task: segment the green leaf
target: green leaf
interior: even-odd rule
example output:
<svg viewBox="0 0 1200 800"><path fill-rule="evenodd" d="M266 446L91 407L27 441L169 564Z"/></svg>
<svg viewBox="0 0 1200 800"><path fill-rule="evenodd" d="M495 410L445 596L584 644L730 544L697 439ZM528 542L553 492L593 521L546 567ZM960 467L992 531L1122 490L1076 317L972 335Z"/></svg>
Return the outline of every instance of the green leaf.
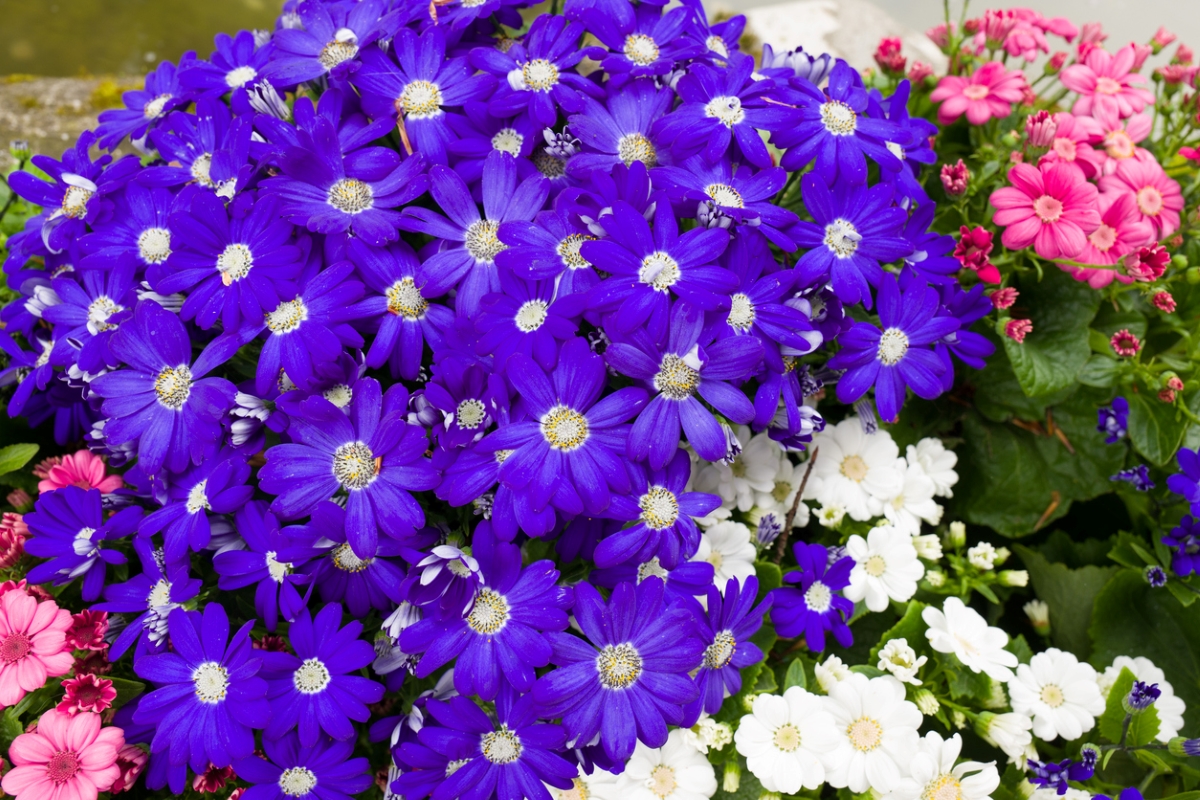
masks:
<svg viewBox="0 0 1200 800"><path fill-rule="evenodd" d="M1162 465L1173 458L1187 432L1188 420L1170 404L1164 403L1155 397L1140 393L1128 392L1127 399L1129 404L1128 429L1129 437L1135 449L1154 465Z"/></svg>
<svg viewBox="0 0 1200 800"><path fill-rule="evenodd" d="M863 664L860 664L849 667L850 672L861 674L869 678L873 678L882 677L888 674L884 671L876 667Z"/></svg>
<svg viewBox="0 0 1200 800"><path fill-rule="evenodd" d="M807 680L804 663L801 658L796 658L789 664L782 689L785 691L793 686L797 686L803 689L807 689Z"/></svg>
<svg viewBox="0 0 1200 800"><path fill-rule="evenodd" d="M1120 674L1110 690L1106 703L1106 708L1099 721L1100 733L1111 742L1116 743L1120 742L1122 730L1126 716L1123 701L1130 691L1136 679L1133 673L1128 668L1123 667ZM1127 736L1127 744L1134 745L1149 744L1157 736L1160 724L1156 710L1152 707L1132 717Z"/></svg>
<svg viewBox="0 0 1200 800"><path fill-rule="evenodd" d="M1030 582L1037 596L1050 606L1051 638L1055 645L1074 654L1085 661L1091 652L1091 640L1088 634L1096 598L1118 571L1119 567L1106 567L1086 566L1079 569L1071 569L1061 563L1050 563L1040 552L1017 544L1014 549L1022 559L1030 576Z"/></svg>
<svg viewBox="0 0 1200 800"><path fill-rule="evenodd" d="M756 694L776 692L779 688L773 670L769 669L762 669L759 673L758 678L754 686L754 691Z"/></svg>
<svg viewBox="0 0 1200 800"><path fill-rule="evenodd" d="M757 602L761 602L771 590L778 588L782 585L782 573L780 568L777 564L767 561L757 561L755 567L759 588Z"/></svg>
<svg viewBox="0 0 1200 800"><path fill-rule="evenodd" d="M919 653L923 650L927 650L927 640L924 634L927 627L921 615L927 604L917 601L910 601L903 617L891 628L882 634L878 642L871 650L867 662L870 666L878 663L879 653L891 639L905 639L909 646Z"/></svg>
<svg viewBox="0 0 1200 800"><path fill-rule="evenodd" d="M1019 663L1028 664L1033 656L1033 651L1023 634L1018 634L1016 637L1011 639L1004 649L1017 656Z"/></svg>
<svg viewBox="0 0 1200 800"><path fill-rule="evenodd" d="M1030 397L1026 395L1017 379L1007 358L992 357L984 370L971 373L969 380L975 390L974 403L977 410L985 417L994 422L1005 422L1014 417L1021 419L1043 419L1047 406L1065 402L1078 388L1073 386L1045 395ZM999 338L990 336L994 343L999 347Z"/></svg>
<svg viewBox="0 0 1200 800"><path fill-rule="evenodd" d="M113 703L113 708L119 708L144 693L146 688L145 684L141 682L117 677L109 677L113 684L113 688L117 691L117 696Z"/></svg>
<svg viewBox="0 0 1200 800"><path fill-rule="evenodd" d="M39 446L35 444L15 444L0 448L0 474L10 473L19 470L28 464L38 452Z"/></svg>
<svg viewBox="0 0 1200 800"><path fill-rule="evenodd" d="M991 686L990 678L985 674L973 672L958 661L947 656L941 660L947 677L951 698L957 700L964 698L973 698L979 700L989 698Z"/></svg>
<svg viewBox="0 0 1200 800"><path fill-rule="evenodd" d="M1118 367L1118 361L1108 356L1094 353L1088 360L1079 374L1077 380L1084 385L1099 388L1109 388L1114 385Z"/></svg>
<svg viewBox="0 0 1200 800"><path fill-rule="evenodd" d="M718 790L713 796L713 800L759 800L766 793L760 782L749 770L744 757L737 755L737 762L740 767L740 779L738 789L733 792L726 792L723 787L723 775L718 770Z"/></svg>
<svg viewBox="0 0 1200 800"><path fill-rule="evenodd" d="M1112 578L1096 598L1090 631L1093 644L1092 663L1103 668L1119 655L1144 656L1165 672L1166 679L1186 704L1184 731L1191 731L1200 726L1200 603L1183 608L1170 593L1152 589L1137 571L1123 570Z"/></svg>
<svg viewBox="0 0 1200 800"><path fill-rule="evenodd" d="M1004 337L1004 346L1016 376L1026 394L1032 397L1066 388L1074 382L1091 355L1087 328L1099 308L1100 296L1086 284L1075 281L1064 273L1055 270L1046 273L1042 281L1023 280L1020 284L1020 304L1035 326L1022 344Z"/></svg>
<svg viewBox="0 0 1200 800"><path fill-rule="evenodd" d="M15 707L8 707L0 717L0 752L7 755L12 741L24 732L25 727Z"/></svg>

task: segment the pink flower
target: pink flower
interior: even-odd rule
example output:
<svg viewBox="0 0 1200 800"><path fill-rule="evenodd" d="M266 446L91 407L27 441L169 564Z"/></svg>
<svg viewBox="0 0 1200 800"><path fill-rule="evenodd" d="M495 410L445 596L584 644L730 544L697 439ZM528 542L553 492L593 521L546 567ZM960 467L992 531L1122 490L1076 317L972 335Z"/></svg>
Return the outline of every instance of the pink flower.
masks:
<svg viewBox="0 0 1200 800"><path fill-rule="evenodd" d="M34 476L40 479L46 478L51 468L62 463L62 456L52 456L41 460L35 464L31 471Z"/></svg>
<svg viewBox="0 0 1200 800"><path fill-rule="evenodd" d="M1122 262L1127 274L1139 282L1150 283L1154 282L1164 274L1170 262L1170 256L1166 249L1155 243L1148 246L1139 248L1125 256Z"/></svg>
<svg viewBox="0 0 1200 800"><path fill-rule="evenodd" d="M1177 375L1173 375L1167 379L1167 388L1176 391L1182 391L1185 387L1184 382Z"/></svg>
<svg viewBox="0 0 1200 800"><path fill-rule="evenodd" d="M1124 255L1153 240L1154 234L1152 226L1142 220L1132 195L1126 192L1114 193L1103 193L1097 198L1102 222L1088 237L1087 245L1075 260L1091 265L1116 265ZM1061 265L1062 269L1081 281L1085 281L1093 288L1102 288L1116 279L1123 283L1129 283L1133 280L1127 275L1119 274L1116 270L1085 269Z"/></svg>
<svg viewBox="0 0 1200 800"><path fill-rule="evenodd" d="M0 519L0 569L7 569L18 563L24 552L24 544L29 532L21 514L9 512L4 512Z"/></svg>
<svg viewBox="0 0 1200 800"><path fill-rule="evenodd" d="M107 612L101 611L84 610L72 616L72 623L66 634L66 643L72 649L101 650L107 647L103 640L108 629L108 621Z"/></svg>
<svg viewBox="0 0 1200 800"><path fill-rule="evenodd" d="M91 675L83 675L77 678L69 679L62 682L65 692L64 698L56 707L58 711L74 716L82 712L102 712L111 706L117 695L116 691L113 687L112 681Z"/></svg>
<svg viewBox="0 0 1200 800"><path fill-rule="evenodd" d="M126 744L120 750L117 756L116 765L120 772L119 776L114 781L109 791L114 794L129 790L136 781L145 767L148 760L148 754L136 745Z"/></svg>
<svg viewBox="0 0 1200 800"><path fill-rule="evenodd" d="M1047 70L1052 74L1057 74L1064 66L1068 57L1068 53L1061 51L1057 51L1049 57L1047 64Z"/></svg>
<svg viewBox="0 0 1200 800"><path fill-rule="evenodd" d="M1123 119L1141 111L1153 101L1153 93L1137 85L1145 82L1145 78L1132 72L1136 58L1135 48L1130 45L1117 51L1115 56L1098 48L1087 54L1082 63L1073 64L1062 71L1060 78L1064 86L1080 95L1072 109L1073 113L1084 116L1093 115L1094 108L1115 113Z"/></svg>
<svg viewBox="0 0 1200 800"><path fill-rule="evenodd" d="M958 76L944 76L931 95L931 101L942 103L938 111L938 121L945 125L953 122L965 113L969 122L974 125L982 125L994 116L1004 117L1011 113L1012 105L1021 101L1026 84L1024 74L1018 70L1008 72L1003 64L993 61L983 65L969 78Z"/></svg>
<svg viewBox="0 0 1200 800"><path fill-rule="evenodd" d="M1170 292L1164 290L1156 292L1152 297L1152 304L1157 308L1165 313L1169 314L1174 312L1176 308L1176 302Z"/></svg>
<svg viewBox="0 0 1200 800"><path fill-rule="evenodd" d="M1064 164L1050 164L1037 168L1027 164L1016 164L1008 171L1008 179L1012 186L999 189L991 194L990 202L997 210L993 222L1006 228L1002 236L1002 243L1011 250L1018 250L1033 245L1038 255L1044 258L1075 258L1087 244L1087 236L1100 225L1097 188L1085 180L1080 170Z"/></svg>
<svg viewBox="0 0 1200 800"><path fill-rule="evenodd" d="M1143 219L1153 224L1156 232L1155 238L1166 238L1178 229L1184 202L1179 184L1167 176L1161 166L1151 157L1139 158L1121 161L1115 172L1100 179L1099 186L1102 191L1127 191L1134 194L1138 209Z"/></svg>
<svg viewBox="0 0 1200 800"><path fill-rule="evenodd" d="M1198 162L1200 162L1200 149L1188 147L1181 147L1179 150L1179 154L1186 159Z"/></svg>
<svg viewBox="0 0 1200 800"><path fill-rule="evenodd" d="M944 50L948 47L950 34L957 31L957 26L953 23L947 28L946 24L942 23L935 26L926 31L926 35L940 48Z"/></svg>
<svg viewBox="0 0 1200 800"><path fill-rule="evenodd" d="M908 72L908 77L911 82L915 84L922 84L926 78L933 75L934 71L931 66L920 61L914 61Z"/></svg>
<svg viewBox="0 0 1200 800"><path fill-rule="evenodd" d="M1191 48L1186 45L1181 43L1178 47L1175 55L1173 61L1180 64L1191 64L1193 60L1194 54Z"/></svg>
<svg viewBox="0 0 1200 800"><path fill-rule="evenodd" d="M1018 290L1013 287L1006 287L991 292L988 296L994 307L999 310L1008 309L1014 305L1019 295Z"/></svg>
<svg viewBox="0 0 1200 800"><path fill-rule="evenodd" d="M1176 396L1174 391L1170 389L1163 389L1157 394L1159 401L1166 403L1174 403Z"/></svg>
<svg viewBox="0 0 1200 800"><path fill-rule="evenodd" d="M1101 23L1085 23L1082 28L1080 40L1080 44L1091 44L1098 45L1107 39L1108 35L1103 30Z"/></svg>
<svg viewBox="0 0 1200 800"><path fill-rule="evenodd" d="M0 706L7 707L17 703L29 692L41 688L49 678L65 674L70 670L73 659L70 649L65 649L65 632L71 624L71 614L52 601L40 602L23 591L12 590L4 593L0 600Z"/></svg>
<svg viewBox="0 0 1200 800"><path fill-rule="evenodd" d="M875 61L885 73L898 75L903 73L908 60L901 54L902 44L901 38L895 37L891 38L885 37L880 42L874 54Z"/></svg>
<svg viewBox="0 0 1200 800"><path fill-rule="evenodd" d="M1001 278L999 271L990 261L988 257L993 248L993 234L983 227L969 228L963 225L960 229L960 238L952 255L966 268L975 271L981 280L987 283L999 283Z"/></svg>
<svg viewBox="0 0 1200 800"><path fill-rule="evenodd" d="M192 783L192 789L197 792L206 793L212 793L224 787L226 782L236 777L233 768L229 766L218 768L210 763L205 772L194 776Z"/></svg>
<svg viewBox="0 0 1200 800"><path fill-rule="evenodd" d="M1055 126L1049 152L1043 155L1039 163L1056 162L1074 164L1082 170L1085 177L1092 178L1098 174L1104 157L1091 146L1090 141L1099 137L1102 132L1096 121L1088 117L1078 117L1066 112L1060 112L1052 116Z"/></svg>
<svg viewBox="0 0 1200 800"><path fill-rule="evenodd" d="M1153 49L1149 46L1134 43L1128 46L1134 49L1134 58L1132 68L1133 73L1140 72L1145 62L1149 56L1153 54Z"/></svg>
<svg viewBox="0 0 1200 800"><path fill-rule="evenodd" d="M16 795L17 800L94 800L99 792L108 790L120 773L115 763L118 753L124 744L123 730L116 727L102 728L99 714L87 713L71 716L52 709L40 717L36 732L15 737L9 752L15 768L3 777L2 787L6 793Z"/></svg>
<svg viewBox="0 0 1200 800"><path fill-rule="evenodd" d="M953 197L964 195L970 182L970 171L960 158L955 165L946 164L942 166L940 173L941 180L946 194Z"/></svg>
<svg viewBox="0 0 1200 800"><path fill-rule="evenodd" d="M118 475L106 475L104 460L84 448L74 454L63 457L61 463L49 467L44 478L38 485L38 492L51 491L69 486L77 486L86 490L94 488L106 494L124 487L123 479Z"/></svg>
<svg viewBox="0 0 1200 800"><path fill-rule="evenodd" d="M33 501L30 495L23 489L18 488L9 493L6 497L7 502L15 508L19 512L24 513L33 508Z"/></svg>
<svg viewBox="0 0 1200 800"><path fill-rule="evenodd" d="M1140 349L1141 345L1139 338L1127 329L1122 329L1113 334L1110 340L1110 344L1115 353L1120 356L1127 357L1131 357L1136 355Z"/></svg>
<svg viewBox="0 0 1200 800"><path fill-rule="evenodd" d="M1018 343L1023 343L1026 337L1034 329L1031 320L1025 319L1012 319L1006 323L1004 331L1006 337Z"/></svg>
<svg viewBox="0 0 1200 800"><path fill-rule="evenodd" d="M1017 24L1018 20L1015 10L987 10L979 24L979 35L984 36L985 45L992 50L1002 47Z"/></svg>
<svg viewBox="0 0 1200 800"><path fill-rule="evenodd" d="M1156 48L1156 52L1176 41L1177 38L1175 34L1169 31L1164 27L1160 26L1151 39L1151 44Z"/></svg>
<svg viewBox="0 0 1200 800"><path fill-rule="evenodd" d="M1099 134L1091 139L1102 147L1096 152L1100 165L1101 174L1108 175L1113 174L1122 161L1134 158L1153 158L1149 151L1138 147L1137 143L1142 141L1150 134L1153 123L1151 117L1145 113L1140 113L1122 121L1115 113L1098 109L1093 122L1094 126L1099 129Z"/></svg>
<svg viewBox="0 0 1200 800"><path fill-rule="evenodd" d="M1175 85L1190 84L1199 70L1200 67L1194 65L1170 64L1157 68L1156 73L1162 78L1163 82L1169 85Z"/></svg>

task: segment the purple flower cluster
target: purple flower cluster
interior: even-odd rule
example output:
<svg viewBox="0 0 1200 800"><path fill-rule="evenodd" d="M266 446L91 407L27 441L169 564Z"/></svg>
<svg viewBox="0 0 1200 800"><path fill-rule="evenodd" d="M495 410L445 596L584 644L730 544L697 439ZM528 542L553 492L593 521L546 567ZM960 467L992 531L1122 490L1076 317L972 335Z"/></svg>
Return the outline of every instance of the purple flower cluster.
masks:
<svg viewBox="0 0 1200 800"><path fill-rule="evenodd" d="M352 795L367 785L350 746L387 688L427 687L390 727L397 791L406 797L549 798L544 784L568 788L580 762L620 769L638 742L661 747L671 725L690 725L741 689L741 671L766 657L751 641L769 609L781 635L850 645L849 558L831 559L822 545L795 545L800 568L765 602L754 578L715 586L696 526L721 500L690 488L693 455L711 463L731 455L735 422L798 450L825 424L811 406L810 365L823 365L845 404L873 393L881 417L895 420L910 390L927 399L947 390L956 359L978 368L992 345L967 329L988 301L956 284L948 239L928 231L933 209L902 154L923 152L930 131L904 110L908 87L885 99L840 60L766 56L761 73L737 46L740 20L709 27L699 4L568 0L564 16L541 15L517 38L498 35L499 24L520 28L519 1L410 3L289 0L276 31L218 37L213 55L163 65L60 160L33 159L50 180L15 174L12 190L44 210L10 240L5 275L22 297L0 312L14 415L54 420L60 441L82 440L125 472L126 489L105 497L73 487L42 495L28 519L34 582L80 583L85 599L126 618L111 655L129 658L150 690L123 711L129 740L151 744L150 784L181 792L187 772L226 767L293 797ZM580 569L525 555L544 539ZM110 150L128 141L143 157L91 157L93 143ZM603 67L585 76L578 67L585 54ZM287 648L250 632L281 632ZM777 166L763 136L784 154Z"/></svg>

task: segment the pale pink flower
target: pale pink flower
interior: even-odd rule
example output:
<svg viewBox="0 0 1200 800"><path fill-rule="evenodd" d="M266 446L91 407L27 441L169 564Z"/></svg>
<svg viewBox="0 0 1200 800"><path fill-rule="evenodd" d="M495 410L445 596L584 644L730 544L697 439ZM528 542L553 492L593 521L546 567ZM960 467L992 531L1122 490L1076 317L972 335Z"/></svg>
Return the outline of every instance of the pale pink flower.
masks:
<svg viewBox="0 0 1200 800"><path fill-rule="evenodd" d="M110 789L111 794L116 794L130 789L146 766L148 759L147 753L136 745L126 744L120 750L117 755L116 764L120 774L114 781Z"/></svg>
<svg viewBox="0 0 1200 800"><path fill-rule="evenodd" d="M932 76L934 72L933 68L929 65L919 61L914 61L908 72L908 77L911 82L915 84L922 84L926 78Z"/></svg>
<svg viewBox="0 0 1200 800"><path fill-rule="evenodd" d="M1116 265L1124 255L1152 241L1154 237L1153 227L1141 218L1132 195L1128 192L1100 193L1098 200L1101 219L1101 225L1088 236L1087 245L1075 260L1091 265ZM1116 269L1083 269L1060 264L1062 269L1080 281L1086 282L1093 288L1101 288L1108 285L1115 279L1123 283L1133 282L1130 276L1118 273Z"/></svg>
<svg viewBox="0 0 1200 800"><path fill-rule="evenodd" d="M1140 72L1145 62L1149 56L1153 54L1153 50L1150 46L1133 43L1128 46L1134 49L1134 57L1132 69L1133 72Z"/></svg>
<svg viewBox="0 0 1200 800"><path fill-rule="evenodd" d="M123 479L118 475L106 475L106 466L104 460L84 448L72 455L63 456L61 463L50 466L46 471L45 477L38 483L38 491L43 493L71 486L77 486L85 490L95 488L106 494L124 487Z"/></svg>
<svg viewBox="0 0 1200 800"><path fill-rule="evenodd" d="M108 790L121 772L115 764L119 750L124 746L123 730L116 727L102 728L99 714L87 713L71 716L52 709L40 717L36 732L23 734L15 738L9 751L14 767L2 780L3 791L19 800L95 800L99 792Z"/></svg>
<svg viewBox="0 0 1200 800"><path fill-rule="evenodd" d="M1094 115L1095 109L1115 112L1122 119L1142 111L1147 105L1153 103L1153 94L1139 85L1145 82L1145 77L1132 73L1137 55L1133 46L1129 45L1119 50L1113 55L1102 49L1093 49L1083 60L1064 69L1059 77L1063 85L1080 95L1071 110L1077 115Z"/></svg>
<svg viewBox="0 0 1200 800"><path fill-rule="evenodd" d="M952 22L948 29L945 23L938 24L926 31L926 35L940 48L944 50L948 47L950 34L957 30L956 24Z"/></svg>
<svg viewBox="0 0 1200 800"><path fill-rule="evenodd" d="M950 196L955 197L962 196L966 191L969 185L971 175L969 170L960 158L954 165L946 164L941 167L940 176L945 192Z"/></svg>
<svg viewBox="0 0 1200 800"><path fill-rule="evenodd" d="M25 591L6 591L0 599L0 707L12 706L21 700L27 693L43 687L48 678L66 674L71 668L73 660L72 654L65 644L65 633L71 624L71 615L51 600L40 603Z"/></svg>
<svg viewBox="0 0 1200 800"><path fill-rule="evenodd" d="M1011 113L1012 105L1021 101L1026 84L1024 74L1019 70L1008 71L1002 63L993 61L982 65L971 77L951 76L943 77L931 95L931 100L942 103L938 111L939 121L943 124L950 124L965 113L969 122L974 125L982 125L994 116L1005 117Z"/></svg>
<svg viewBox="0 0 1200 800"><path fill-rule="evenodd" d="M1104 32L1101 23L1085 23L1082 28L1080 39L1080 44L1088 44L1099 45L1108 38L1108 34Z"/></svg>
<svg viewBox="0 0 1200 800"><path fill-rule="evenodd" d="M1088 235L1100 225L1100 218L1097 207L1098 192L1095 186L1087 182L1079 169L1064 164L1048 164L1038 168L1025 164L1016 164L1009 170L1008 177L1011 186L998 189L991 195L990 202L997 210L994 219L995 224L1006 227L1001 240L1009 250L1019 250L1032 245L1039 256L1049 259L1062 258L1073 259L1085 248Z"/></svg>
<svg viewBox="0 0 1200 800"><path fill-rule="evenodd" d="M1133 193L1142 218L1154 225L1157 239L1168 237L1179 228L1180 215L1184 202L1179 184L1166 175L1162 167L1151 157L1122 160L1114 173L1100 179L1099 186L1102 191L1125 191Z"/></svg>
<svg viewBox="0 0 1200 800"><path fill-rule="evenodd" d="M1164 27L1160 26L1154 35L1151 40L1151 44L1158 49L1163 49L1178 39L1175 34L1169 31Z"/></svg>
<svg viewBox="0 0 1200 800"><path fill-rule="evenodd" d="M1089 143L1101 135L1100 125L1090 117L1077 117L1067 112L1059 112L1053 116L1055 124L1054 137L1049 146L1049 152L1043 155L1039 163L1062 163L1073 164L1081 169L1085 177L1091 178L1097 175L1103 162L1103 155L1095 150Z"/></svg>
<svg viewBox="0 0 1200 800"><path fill-rule="evenodd" d="M1025 319L1011 319L1006 323L1004 331L1006 337L1018 343L1023 343L1027 335L1033 331L1033 324L1031 320Z"/></svg>
<svg viewBox="0 0 1200 800"><path fill-rule="evenodd" d="M24 523L22 514L10 512L4 512L0 519L0 569L7 569L15 565L20 559L24 552L24 544L29 535L28 526Z"/></svg>
<svg viewBox="0 0 1200 800"><path fill-rule="evenodd" d="M1026 117L1025 130L1028 146L1036 148L1050 148L1056 135L1057 123L1054 117L1044 110L1040 110Z"/></svg>

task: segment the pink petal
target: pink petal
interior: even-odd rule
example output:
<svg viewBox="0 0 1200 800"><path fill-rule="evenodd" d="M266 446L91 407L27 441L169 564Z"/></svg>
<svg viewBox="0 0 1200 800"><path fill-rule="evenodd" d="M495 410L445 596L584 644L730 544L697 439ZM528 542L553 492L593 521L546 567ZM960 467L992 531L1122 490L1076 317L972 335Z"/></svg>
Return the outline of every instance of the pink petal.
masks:
<svg viewBox="0 0 1200 800"><path fill-rule="evenodd" d="M1004 246L1012 250L1020 250L1029 246L1039 234L1044 226L1037 218L1032 216L1005 229L1001 239Z"/></svg>
<svg viewBox="0 0 1200 800"><path fill-rule="evenodd" d="M1 785L6 795L16 795L27 792L26 797L35 798L49 797L55 784L48 780L44 766L17 766L4 775Z"/></svg>

